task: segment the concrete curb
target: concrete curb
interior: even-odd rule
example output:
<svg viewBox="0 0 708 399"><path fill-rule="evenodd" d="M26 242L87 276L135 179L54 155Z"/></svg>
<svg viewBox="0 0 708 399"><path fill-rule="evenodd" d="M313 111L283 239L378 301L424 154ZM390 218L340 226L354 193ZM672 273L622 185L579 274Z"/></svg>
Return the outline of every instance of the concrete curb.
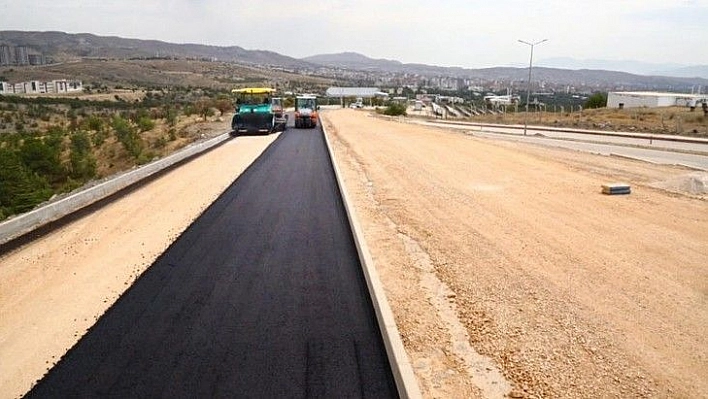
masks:
<svg viewBox="0 0 708 399"><path fill-rule="evenodd" d="M393 315L364 237L362 229L358 222L352 201L349 197L330 142L322 118L320 120L330 158L349 221L357 250L379 325L400 398L408 399L418 399L422 397L416 378L404 347Z"/></svg>
<svg viewBox="0 0 708 399"><path fill-rule="evenodd" d="M228 132L216 137L187 147L164 158L142 166L122 174L116 177L61 199L0 223L0 245L1 245L70 214L112 195L125 188L193 156L219 145L230 137Z"/></svg>

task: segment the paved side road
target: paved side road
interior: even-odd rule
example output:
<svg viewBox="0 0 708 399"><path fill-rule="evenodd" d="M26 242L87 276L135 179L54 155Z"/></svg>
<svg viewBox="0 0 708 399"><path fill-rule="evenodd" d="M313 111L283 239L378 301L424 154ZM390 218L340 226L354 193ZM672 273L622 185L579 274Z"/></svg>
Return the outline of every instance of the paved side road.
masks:
<svg viewBox="0 0 708 399"><path fill-rule="evenodd" d="M574 132L553 128L540 128L536 126L529 126L528 135L524 136L518 126L510 127L505 127L501 125L492 125L431 121L411 121L426 126L434 126L466 131L478 137L497 138L508 140L534 143L550 146L567 148L581 151L606 155L615 155L642 160L654 163L670 165L681 165L700 170L708 170L708 140L699 138L636 133L636 134L617 132L593 132L589 134L580 130Z"/></svg>
<svg viewBox="0 0 708 399"><path fill-rule="evenodd" d="M397 397L396 390L321 131L289 129L198 219L184 233L116 303L27 396L32 397L333 397Z"/></svg>

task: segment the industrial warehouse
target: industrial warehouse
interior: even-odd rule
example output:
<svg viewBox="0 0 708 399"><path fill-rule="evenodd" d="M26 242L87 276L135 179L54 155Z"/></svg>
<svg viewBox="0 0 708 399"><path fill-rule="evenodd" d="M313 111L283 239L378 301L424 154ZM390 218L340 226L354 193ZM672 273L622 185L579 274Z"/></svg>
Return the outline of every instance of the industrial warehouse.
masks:
<svg viewBox="0 0 708 399"><path fill-rule="evenodd" d="M694 107L698 104L708 101L708 94L694 94L678 93L656 92L608 92L607 108L630 108L645 107L652 108L657 107L680 106Z"/></svg>

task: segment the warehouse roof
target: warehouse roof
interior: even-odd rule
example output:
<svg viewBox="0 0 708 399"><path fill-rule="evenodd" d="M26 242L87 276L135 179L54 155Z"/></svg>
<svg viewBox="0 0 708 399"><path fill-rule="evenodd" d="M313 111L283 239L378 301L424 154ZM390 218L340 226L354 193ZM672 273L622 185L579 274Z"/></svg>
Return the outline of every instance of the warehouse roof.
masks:
<svg viewBox="0 0 708 399"><path fill-rule="evenodd" d="M355 97L370 98L380 96L388 96L388 94L380 91L379 88L373 87L331 87L326 90L326 95L329 97Z"/></svg>
<svg viewBox="0 0 708 399"><path fill-rule="evenodd" d="M670 97L693 98L702 98L706 97L706 94L693 94L681 93L659 92L652 92L648 91L644 92L621 92L613 91L612 94L619 95L632 96L655 97Z"/></svg>

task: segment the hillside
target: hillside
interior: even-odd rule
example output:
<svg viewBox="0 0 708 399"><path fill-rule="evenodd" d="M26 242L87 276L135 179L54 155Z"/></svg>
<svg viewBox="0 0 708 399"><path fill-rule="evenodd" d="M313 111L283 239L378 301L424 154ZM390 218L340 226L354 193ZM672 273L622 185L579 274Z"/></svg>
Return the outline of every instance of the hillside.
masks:
<svg viewBox="0 0 708 399"><path fill-rule="evenodd" d="M262 85L286 88L299 85L315 88L326 88L333 82L329 79L234 63L181 60L117 60L85 59L76 61L39 66L21 67L0 67L0 76L10 82L18 82L32 80L46 80L72 78L80 80L86 85L97 87L101 86L116 87L206 87L218 89L227 89L247 85Z"/></svg>
<svg viewBox="0 0 708 399"><path fill-rule="evenodd" d="M313 66L303 61L270 51L256 50L247 50L238 46L221 47L197 44L178 44L152 40L129 39L116 37L99 36L87 33L75 34L70 34L62 32L44 32L0 31L0 44L5 44L13 46L26 46L35 51L41 53L57 62L62 62L74 60L81 58L109 58L122 59L160 57L169 58L188 58L214 60L259 65L274 65L291 68L300 68Z"/></svg>

